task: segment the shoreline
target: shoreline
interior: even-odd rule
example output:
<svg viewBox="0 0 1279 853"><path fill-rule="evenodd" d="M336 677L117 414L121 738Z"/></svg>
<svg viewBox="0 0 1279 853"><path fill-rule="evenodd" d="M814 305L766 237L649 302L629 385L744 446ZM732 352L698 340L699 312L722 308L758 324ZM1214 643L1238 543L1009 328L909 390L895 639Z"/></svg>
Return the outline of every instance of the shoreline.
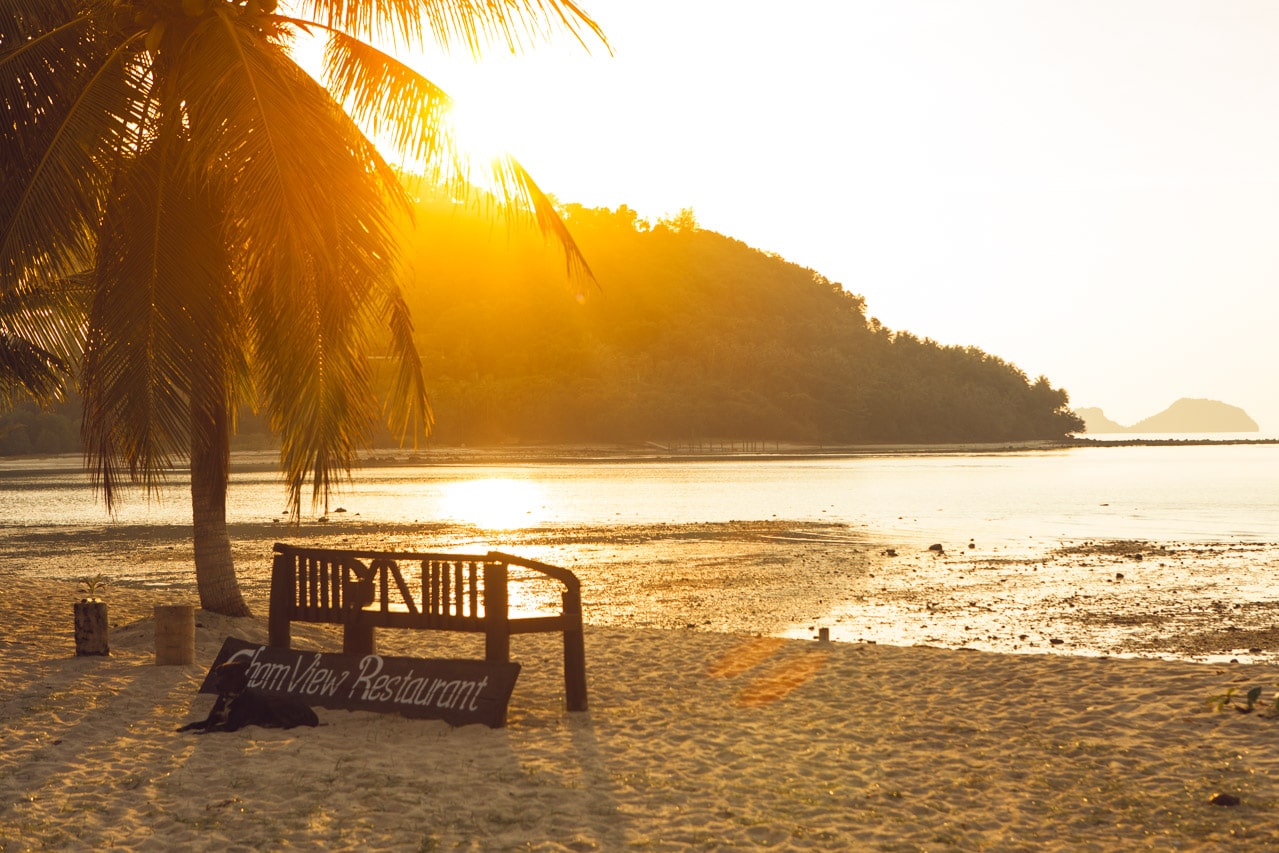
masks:
<svg viewBox="0 0 1279 853"><path fill-rule="evenodd" d="M381 449L366 451L360 464L371 466L414 464L509 464L521 462L566 463L591 462L746 459L750 460L855 458L865 456L972 454L991 454L1057 450L1085 447L1279 445L1279 438L1207 438L1195 433L1183 438L1105 438L1073 437L1061 439L979 442L909 443L882 443L823 445L760 441L703 441L685 445L623 444L548 445L468 447L446 446L413 451Z"/></svg>
<svg viewBox="0 0 1279 853"><path fill-rule="evenodd" d="M1211 438L1189 433L1182 437L1153 438L1085 437L1013 441L922 443L878 443L835 445L816 445L784 442L707 440L684 445L664 445L651 442L547 445L439 446L415 449L377 448L361 451L356 467L374 468L395 466L549 464L564 463L689 461L795 459L833 459L872 456L1021 453L1091 447L1175 447L1279 445L1279 438ZM0 471L44 470L51 462L59 467L77 467L83 459L79 453L0 456ZM232 447L232 470L239 472L278 471L278 450L258 447ZM184 471L183 465L175 465L170 471Z"/></svg>

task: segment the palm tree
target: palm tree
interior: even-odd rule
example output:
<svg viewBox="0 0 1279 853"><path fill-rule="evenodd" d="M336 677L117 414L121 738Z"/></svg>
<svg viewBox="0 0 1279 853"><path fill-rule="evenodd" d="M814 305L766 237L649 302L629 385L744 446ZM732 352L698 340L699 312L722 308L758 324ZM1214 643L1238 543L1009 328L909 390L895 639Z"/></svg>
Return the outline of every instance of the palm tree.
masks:
<svg viewBox="0 0 1279 853"><path fill-rule="evenodd" d="M373 135L411 161L432 164L434 179L457 182L467 177L446 126L447 96L375 43L412 50L429 38L446 48L460 41L474 52L487 43L514 50L554 30L603 41L598 28L571 0L380 0L298 0L287 10L270 0L0 0L0 146L0 295L64 288L74 276L88 277L91 295L82 319L66 299L59 310L23 311L15 331L50 343L49 352L74 351L76 328L83 328L83 438L87 463L109 510L125 485L155 490L172 464L185 458L190 465L196 571L202 607L231 615L249 614L236 581L225 518L230 436L240 404L260 406L281 438L281 459L292 517L298 518L305 481L312 480L312 503L325 502L334 479L349 471L378 417L369 359L379 327L398 372L388 413L404 435L421 435L431 421L408 311L396 284L395 219L408 209L402 184L372 142ZM524 209L563 244L571 272L586 268L551 204L515 160L503 159L493 166L503 202ZM313 78L297 62L291 48L306 33L324 39L324 72Z"/></svg>
<svg viewBox="0 0 1279 853"><path fill-rule="evenodd" d="M78 349L77 324L65 322L76 314L73 300L79 290L71 286L60 286L55 289L37 287L0 290L0 413L11 407L21 398L29 398L43 405L63 398L67 376ZM70 344L74 352L65 351L64 344Z"/></svg>

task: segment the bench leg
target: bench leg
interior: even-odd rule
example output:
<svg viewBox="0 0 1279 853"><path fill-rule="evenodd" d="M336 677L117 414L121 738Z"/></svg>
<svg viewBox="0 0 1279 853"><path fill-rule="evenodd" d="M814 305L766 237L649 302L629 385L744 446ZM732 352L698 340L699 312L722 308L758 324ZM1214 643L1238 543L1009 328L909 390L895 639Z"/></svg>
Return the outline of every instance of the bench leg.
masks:
<svg viewBox="0 0 1279 853"><path fill-rule="evenodd" d="M268 630L268 645L283 648L291 648L291 620L286 616L281 616L273 613L269 615Z"/></svg>
<svg viewBox="0 0 1279 853"><path fill-rule="evenodd" d="M587 711L587 689L585 667L584 637L582 629L564 631L564 670L566 705L569 712Z"/></svg>
<svg viewBox="0 0 1279 853"><path fill-rule="evenodd" d="M376 654L376 645L373 625L361 620L360 621L343 623L343 650L344 654L363 657L367 655Z"/></svg>
<svg viewBox="0 0 1279 853"><path fill-rule="evenodd" d="M507 566L502 563L487 563L484 567L484 617L486 640L486 661L490 663L505 663L510 661L510 634Z"/></svg>
<svg viewBox="0 0 1279 853"><path fill-rule="evenodd" d="M509 629L502 630L508 626L502 625L491 626L486 633L485 650L485 658L488 663L508 663L510 659L510 638Z"/></svg>

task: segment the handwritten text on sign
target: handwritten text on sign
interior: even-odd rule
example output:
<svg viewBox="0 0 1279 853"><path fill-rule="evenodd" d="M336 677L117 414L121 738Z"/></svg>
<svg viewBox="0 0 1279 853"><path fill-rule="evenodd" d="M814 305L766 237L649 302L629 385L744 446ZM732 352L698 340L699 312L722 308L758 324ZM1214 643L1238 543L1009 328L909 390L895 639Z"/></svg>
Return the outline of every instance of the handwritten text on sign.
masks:
<svg viewBox="0 0 1279 853"><path fill-rule="evenodd" d="M248 661L249 687L264 693L296 697L310 705L329 708L395 713L414 718L442 719L455 726L478 722L495 728L505 725L507 706L521 666L517 663L492 663L468 660L411 658L375 655L357 656L263 646L228 636L212 667L234 659ZM211 677L207 677L199 692L216 693Z"/></svg>

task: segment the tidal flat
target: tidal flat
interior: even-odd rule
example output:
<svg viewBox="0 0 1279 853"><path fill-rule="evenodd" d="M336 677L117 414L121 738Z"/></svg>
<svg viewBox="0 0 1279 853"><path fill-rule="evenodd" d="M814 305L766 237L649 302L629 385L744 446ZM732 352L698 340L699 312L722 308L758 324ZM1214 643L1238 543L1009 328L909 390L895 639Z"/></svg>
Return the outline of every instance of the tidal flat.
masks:
<svg viewBox="0 0 1279 853"><path fill-rule="evenodd" d="M569 568L581 578L586 622L593 625L809 638L825 627L834 641L965 648L999 652L1161 657L1212 661L1279 662L1278 601L1271 582L1279 565L1279 544L1133 541L1033 542L987 546L978 539L943 544L940 551L912 542L878 541L865 530L843 524L767 521L679 524L561 525L497 532L456 524L389 524L338 517L339 521L232 525L233 549L246 598L259 616L266 613L273 543L282 540L316 547L481 554L497 549ZM79 578L101 574L114 586L138 590L147 598L196 602L190 529L179 525L102 525L97 527L9 529L0 543L0 558L18 574L64 583L71 602Z"/></svg>

